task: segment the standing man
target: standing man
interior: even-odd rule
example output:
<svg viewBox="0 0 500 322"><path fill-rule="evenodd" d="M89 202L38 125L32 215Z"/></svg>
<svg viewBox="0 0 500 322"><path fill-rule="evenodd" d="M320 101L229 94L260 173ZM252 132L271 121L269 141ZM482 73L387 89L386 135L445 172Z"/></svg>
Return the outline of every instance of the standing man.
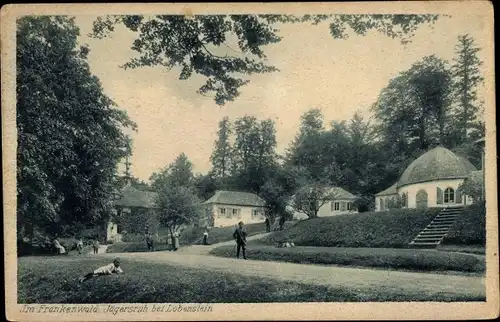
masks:
<svg viewBox="0 0 500 322"><path fill-rule="evenodd" d="M154 241L151 233L150 232L146 235L146 239L148 250L149 251L154 251Z"/></svg>
<svg viewBox="0 0 500 322"><path fill-rule="evenodd" d="M281 216L279 222L279 229L280 231L284 230L285 218L284 216Z"/></svg>
<svg viewBox="0 0 500 322"><path fill-rule="evenodd" d="M243 222L239 221L238 226L233 234L233 238L234 238L237 244L237 258L239 258L240 250L241 248L242 250L244 260L245 259L247 259L246 254L246 238L247 234L246 230L243 226Z"/></svg>
<svg viewBox="0 0 500 322"><path fill-rule="evenodd" d="M266 231L267 233L270 232L270 222L269 218L266 217L265 223L266 227Z"/></svg>
<svg viewBox="0 0 500 322"><path fill-rule="evenodd" d="M203 245L208 245L208 229L206 229L204 230L203 239Z"/></svg>
<svg viewBox="0 0 500 322"><path fill-rule="evenodd" d="M179 239L180 235L179 232L176 231L173 236L174 238L173 250L176 251L178 250L180 246Z"/></svg>
<svg viewBox="0 0 500 322"><path fill-rule="evenodd" d="M81 237L80 237L77 242L77 249L79 254L82 254L83 248L83 241Z"/></svg>
<svg viewBox="0 0 500 322"><path fill-rule="evenodd" d="M98 254L99 246L99 241L97 237L93 242L93 252L94 254Z"/></svg>

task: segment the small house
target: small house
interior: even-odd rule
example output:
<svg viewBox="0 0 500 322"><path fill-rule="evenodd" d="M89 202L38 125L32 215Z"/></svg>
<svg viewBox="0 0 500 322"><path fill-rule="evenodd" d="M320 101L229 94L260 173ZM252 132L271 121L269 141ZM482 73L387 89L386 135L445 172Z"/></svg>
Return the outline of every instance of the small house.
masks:
<svg viewBox="0 0 500 322"><path fill-rule="evenodd" d="M133 187L129 183L121 190L117 199L114 203L114 214L118 216L130 214L132 213L143 212L147 213L156 211L157 206L156 205L157 193L155 192L139 190ZM106 235L106 241L120 242L122 239L122 233L123 227L109 219L107 224Z"/></svg>
<svg viewBox="0 0 500 322"><path fill-rule="evenodd" d="M318 213L318 217L334 216L337 215L353 213L358 213L354 204L355 200L356 202L357 197L351 193L342 188L338 187L332 187L328 194L332 196L331 200L323 204L319 209ZM301 212L297 211L291 207L287 207L294 213L293 218L298 220L307 219L308 217L307 215ZM292 198L293 201L293 195Z"/></svg>
<svg viewBox="0 0 500 322"><path fill-rule="evenodd" d="M224 227L237 225L241 221L246 224L264 222L265 220L265 201L255 194L246 192L230 191L219 190L210 198L203 203L207 210L208 216L208 226L215 227Z"/></svg>

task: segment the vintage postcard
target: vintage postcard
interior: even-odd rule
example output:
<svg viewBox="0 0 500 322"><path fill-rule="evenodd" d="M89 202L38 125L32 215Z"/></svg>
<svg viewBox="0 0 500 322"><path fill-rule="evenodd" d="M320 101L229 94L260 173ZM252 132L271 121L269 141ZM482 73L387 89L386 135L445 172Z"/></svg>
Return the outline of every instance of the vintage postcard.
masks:
<svg viewBox="0 0 500 322"><path fill-rule="evenodd" d="M397 2L166 4L106 4L6 5L1 11L2 120L5 276L7 319L15 321L258 320L485 319L499 316L497 177L494 65L494 23L492 4L486 1L403 1Z"/></svg>

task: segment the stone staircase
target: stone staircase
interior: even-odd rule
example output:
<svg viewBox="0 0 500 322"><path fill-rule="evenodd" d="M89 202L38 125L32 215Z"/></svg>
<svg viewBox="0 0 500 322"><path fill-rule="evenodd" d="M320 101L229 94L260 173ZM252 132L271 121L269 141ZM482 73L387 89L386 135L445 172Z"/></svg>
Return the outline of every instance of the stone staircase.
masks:
<svg viewBox="0 0 500 322"><path fill-rule="evenodd" d="M458 217L462 210L462 207L447 207L442 210L432 221L426 228L419 233L409 245L411 247L433 248L438 246L446 235L457 217Z"/></svg>

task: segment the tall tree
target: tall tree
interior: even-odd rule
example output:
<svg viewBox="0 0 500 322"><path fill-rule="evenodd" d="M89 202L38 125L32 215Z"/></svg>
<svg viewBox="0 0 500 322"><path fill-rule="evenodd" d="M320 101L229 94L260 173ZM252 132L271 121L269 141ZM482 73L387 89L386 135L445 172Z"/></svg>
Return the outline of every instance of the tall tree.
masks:
<svg viewBox="0 0 500 322"><path fill-rule="evenodd" d="M86 58L89 51L87 47L77 47L79 31L72 19L61 16L28 16L17 20L16 64L17 72L16 86L17 100L16 117L18 134L17 159L17 200L18 234L30 238L37 232L48 235L55 234L71 234L83 226L98 223L110 212L114 189L114 179L119 161L130 153L129 141L122 131L124 127L136 128L124 111L117 109L112 100L105 95L98 79L91 72Z"/></svg>
<svg viewBox="0 0 500 322"><path fill-rule="evenodd" d="M201 205L201 201L197 196L194 184L194 179L192 171L192 165L185 154L181 153L174 162L164 168L158 173L153 173L151 177L152 186L158 194L158 198L156 201L158 208L158 219L161 226L165 227L170 231L171 235L179 229L183 225L197 224L203 218L204 212Z"/></svg>
<svg viewBox="0 0 500 322"><path fill-rule="evenodd" d="M331 34L336 39L346 39L350 30L359 35L366 35L368 31L375 30L392 38L399 38L404 43L408 42L414 31L423 24L432 24L438 19L438 15L312 15L300 16L278 15L199 15L193 16L171 15L158 15L150 16L129 15L100 17L94 23L93 36L101 38L113 31L116 24L121 24L137 34L131 48L140 55L124 64L124 68L135 68L145 66L163 66L168 69L180 67L180 79L189 79L193 73L206 77L206 82L197 91L203 95L212 93L217 104L222 105L228 101L233 101L240 94L239 89L250 81L244 75L277 71L275 67L265 63L266 56L262 48L266 45L279 42L282 38L277 35L279 23L300 23L309 22L317 24L328 20ZM227 52L226 47L233 48L228 44L230 37L235 37L240 51L233 50Z"/></svg>
<svg viewBox="0 0 500 322"><path fill-rule="evenodd" d="M215 142L215 146L210 159L212 163L212 170L214 175L220 178L224 179L230 173L231 165L231 155L232 149L230 139L232 133L231 126L230 122L228 117L224 117L219 123L218 136L217 140Z"/></svg>
<svg viewBox="0 0 500 322"><path fill-rule="evenodd" d="M444 126L447 119L447 112L450 102L451 77L445 62L434 56L428 56L413 64L409 69L390 81L387 87L383 89L372 108L381 128L383 137L396 149L395 154L407 151L427 150L430 146L441 142L446 135Z"/></svg>
<svg viewBox="0 0 500 322"><path fill-rule="evenodd" d="M311 109L302 115L299 131L287 152L286 162L288 166L293 166L304 167L307 169L314 179L318 180L323 177L324 166L323 162L324 150L323 152L324 144L323 135L324 131L323 118L324 118L320 109Z"/></svg>
<svg viewBox="0 0 500 322"><path fill-rule="evenodd" d="M163 184L167 181L170 185L179 187L181 186L192 187L194 182L193 165L185 153L181 153L172 163L163 169L158 173L154 172L149 179L152 181L152 187L156 189L158 184Z"/></svg>
<svg viewBox="0 0 500 322"><path fill-rule="evenodd" d="M259 193L260 189L270 172L276 162L276 155L275 151L276 145L276 132L273 120L263 120L259 122L254 116L245 116L236 120L234 128L235 134L235 141L233 149L233 167L232 186L238 189Z"/></svg>
<svg viewBox="0 0 500 322"><path fill-rule="evenodd" d="M458 37L458 42L455 49L454 63L451 68L454 82L453 89L455 99L455 107L453 111L453 115L457 122L456 130L457 144L461 144L467 142L470 133L475 130L481 132L481 122L478 118L480 107L478 100L477 93L478 86L483 82L484 78L481 73L480 67L483 63L478 56L480 49L476 44L472 36L466 34Z"/></svg>

